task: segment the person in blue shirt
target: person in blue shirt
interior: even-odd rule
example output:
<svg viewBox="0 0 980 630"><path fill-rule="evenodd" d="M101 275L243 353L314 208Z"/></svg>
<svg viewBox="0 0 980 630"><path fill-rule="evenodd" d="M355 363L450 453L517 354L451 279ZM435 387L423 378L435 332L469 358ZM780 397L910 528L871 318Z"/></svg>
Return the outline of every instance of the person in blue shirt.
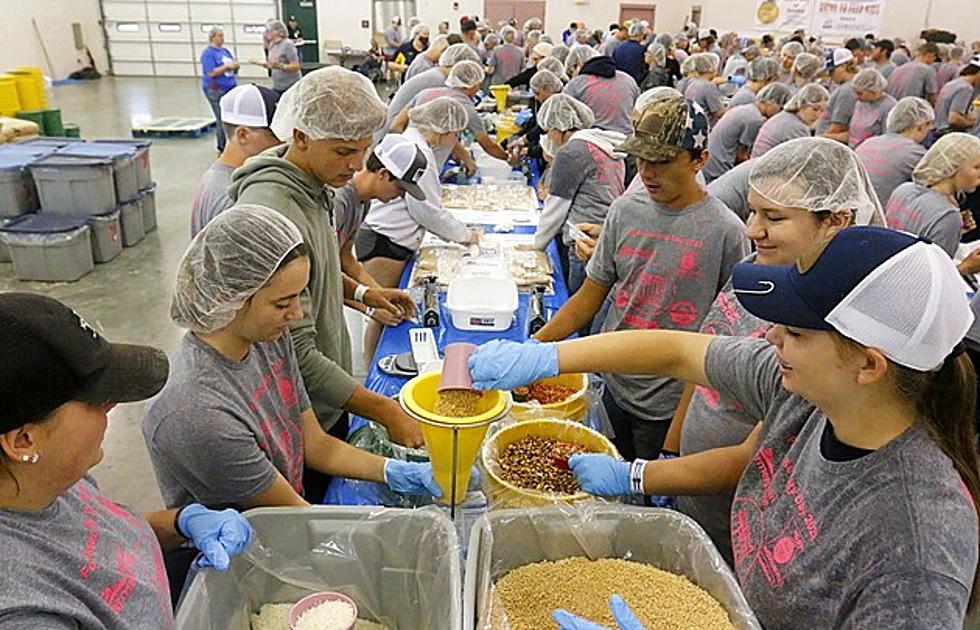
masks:
<svg viewBox="0 0 980 630"><path fill-rule="evenodd" d="M203 74L202 79L202 86L207 100L216 119L216 130L217 148L219 153L223 152L226 142L226 138L221 119L220 104L221 97L237 86L237 78L236 74L239 69L239 64L229 50L224 47L224 31L219 27L213 27L209 34L209 45L202 53L200 59Z"/></svg>
<svg viewBox="0 0 980 630"><path fill-rule="evenodd" d="M644 43L648 32L642 22L637 21L629 26L629 39L615 48L612 55L617 69L633 77L637 84L641 83L648 73L648 67L645 60L646 47Z"/></svg>

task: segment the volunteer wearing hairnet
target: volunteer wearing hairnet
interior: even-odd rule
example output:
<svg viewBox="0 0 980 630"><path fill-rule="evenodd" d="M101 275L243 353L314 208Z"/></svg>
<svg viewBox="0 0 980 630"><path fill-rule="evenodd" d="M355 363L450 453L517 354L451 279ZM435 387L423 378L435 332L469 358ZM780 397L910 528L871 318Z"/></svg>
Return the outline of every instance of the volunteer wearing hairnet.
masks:
<svg viewBox="0 0 980 630"><path fill-rule="evenodd" d="M243 203L224 212L194 239L179 264L171 305L171 317L178 326L187 330L172 357L168 383L148 408L141 425L164 501L170 508L192 502L241 508L309 505L303 489L303 470L309 466L325 474L385 483L396 491L439 496L430 465L389 460L357 449L323 431L307 396L289 330L290 323L304 317L300 297L310 278L311 261L298 228L278 211Z"/></svg>
<svg viewBox="0 0 980 630"><path fill-rule="evenodd" d="M845 48L838 48L827 54L826 68L830 81L833 85L830 89L831 94L827 108L815 126L815 134L827 137L846 144L848 140L848 130L857 100L851 81L858 72L858 65L851 52Z"/></svg>
<svg viewBox="0 0 980 630"><path fill-rule="evenodd" d="M647 71L639 85L641 92L657 87L671 86L672 80L667 65L667 53L665 48L660 44L655 42L648 45L646 50L644 59L647 66Z"/></svg>
<svg viewBox="0 0 980 630"><path fill-rule="evenodd" d="M602 324L602 331L625 330L656 327L677 330L697 330L712 301L724 285L732 267L749 252L743 224L732 212L707 194L695 178L706 160L707 119L703 111L677 94L653 102L640 113L633 135L617 149L635 155L644 189L618 198L609 209L594 253L589 260L583 285L534 337L541 341L562 339L577 331L598 313L608 295L612 300ZM636 376L604 375L606 390L602 401L615 433L614 444L623 456L656 458L684 386L677 381Z"/></svg>
<svg viewBox="0 0 980 630"><path fill-rule="evenodd" d="M820 72L824 67L824 61L822 57L810 53L802 52L795 59L792 70L789 86L794 94L805 86L816 81Z"/></svg>
<svg viewBox="0 0 980 630"><path fill-rule="evenodd" d="M698 104L705 112L709 113L709 122L712 127L727 111L720 91L714 80L717 76L719 68L719 56L713 53L705 52L692 55L693 71L690 75L691 79L686 86L683 93L685 98Z"/></svg>
<svg viewBox="0 0 980 630"><path fill-rule="evenodd" d="M956 196L974 191L980 184L980 138L959 132L953 132L942 137L929 149L912 172L912 181L896 187L885 208L889 227L910 232L929 239L941 247L951 258L955 255L963 232L972 230L975 226L968 211L960 211Z"/></svg>
<svg viewBox="0 0 980 630"><path fill-rule="evenodd" d="M936 118L933 137L937 138L951 131L961 131L968 132L978 124L978 113L973 109L974 97L980 87L980 55L976 55L959 73L959 76L942 87L936 100Z"/></svg>
<svg viewBox="0 0 980 630"><path fill-rule="evenodd" d="M819 244L795 265L738 264L733 270L732 291L746 313L773 324L762 339L653 330L621 332L552 344L494 340L479 347L469 361L475 388L505 390L560 373L603 372L668 376L716 390L720 398L741 403L741 417L760 423L741 444L665 461L623 461L601 454L573 454L568 463L584 491L600 495L698 495L734 492L731 512L734 567L742 593L762 627L783 628L811 624L847 628L868 627L961 628L976 584L980 485L974 416L976 376L960 342L973 321L956 268L938 246L883 227L858 226L840 230L832 240ZM556 615L567 629L581 622Z"/></svg>
<svg viewBox="0 0 980 630"><path fill-rule="evenodd" d="M506 26L501 31L502 44L493 49L486 62L486 72L490 79L490 85L501 85L521 72L524 61L524 50L515 44L517 32L512 26Z"/></svg>
<svg viewBox="0 0 980 630"><path fill-rule="evenodd" d="M506 146L512 157L511 162L517 162L522 157L543 160L544 156L539 143L543 132L537 121L537 116L543 103L563 90L564 84L560 78L551 71L542 69L537 71L530 81L529 87L534 97L531 109L531 114L521 125L521 130L507 139Z"/></svg>
<svg viewBox="0 0 980 630"><path fill-rule="evenodd" d="M826 109L830 96L825 88L816 84L807 84L794 94L792 98L784 105L783 110L765 122L759 131L750 156L754 158L760 157L775 146L792 139L810 137L813 127Z"/></svg>
<svg viewBox="0 0 980 630"><path fill-rule="evenodd" d="M438 67L440 58L449 46L449 39L447 35L438 35L432 39L424 53L416 55L409 66L404 75L404 82L420 74L427 71Z"/></svg>
<svg viewBox="0 0 980 630"><path fill-rule="evenodd" d="M755 102L733 108L711 129L708 139L708 148L709 158L703 170L706 182L710 183L741 162L747 160L760 129L765 122L780 112L790 97L790 91L787 86L774 82L760 91Z"/></svg>
<svg viewBox="0 0 980 630"><path fill-rule="evenodd" d="M805 49L801 43L796 41L789 41L780 48L779 62L780 60L779 80L788 86L792 86L793 82L793 72L796 58L801 54L803 54Z"/></svg>
<svg viewBox="0 0 980 630"><path fill-rule="evenodd" d="M167 379L167 355L152 347L110 343L69 307L51 298L27 293L7 292L0 294L0 345L3 363L0 380L4 408L0 418L0 543L4 552L4 569L0 582L0 626L7 628L97 628L136 629L173 627L173 604L182 587L186 567L169 566L164 557L187 544L188 564L201 550L196 566L227 570L231 558L249 546L253 533L247 521L234 510L215 511L195 503L179 503L172 509L139 514L103 495L90 472L102 459L109 412L119 403L135 402L156 395Z"/></svg>
<svg viewBox="0 0 980 630"><path fill-rule="evenodd" d="M550 54L550 56L554 57L564 64L565 63L570 52L570 50L568 46L562 43L559 43L554 45Z"/></svg>
<svg viewBox="0 0 980 630"><path fill-rule="evenodd" d="M900 184L910 181L913 170L927 151L923 144L933 123L934 111L931 105L923 99L916 97L905 97L897 102L888 114L885 134L868 138L856 148L856 152L869 175L880 202L886 205L892 193Z"/></svg>
<svg viewBox="0 0 980 630"><path fill-rule="evenodd" d="M411 108L409 125L402 136L415 144L425 157L425 166L413 176L422 194L422 200L410 195L385 202L374 202L356 237L357 256L367 272L383 287L397 287L406 263L420 247L426 232L431 232L445 240L463 244L478 243L478 235L441 206L440 163L436 154L446 152L458 143L460 132L467 126L467 109L454 98L443 96ZM369 322L365 331L364 350L367 365L372 365L373 357L382 329L376 322Z"/></svg>
<svg viewBox="0 0 980 630"><path fill-rule="evenodd" d="M293 41L288 38L288 32L285 24L278 20L271 20L266 25L265 35L269 43L266 61L262 62L251 62L261 65L271 72L272 88L281 95L301 78L299 53Z"/></svg>
<svg viewBox="0 0 980 630"><path fill-rule="evenodd" d="M250 203L276 209L298 226L311 259L310 283L300 296L303 316L289 324L302 376L315 413L325 431L342 439L346 437L347 411L375 420L386 427L393 441L415 447L423 442L418 425L392 399L370 391L352 376L352 350L342 311L345 297L394 312L410 310L410 304L402 304L404 293L366 287L342 276L337 239L332 219L333 199L326 186L343 187L363 165L365 153L372 143L372 135L383 123L385 110L372 83L364 76L339 67L329 67L309 73L280 99L272 129L282 138L292 138L290 143L255 157L234 173L228 195L237 203ZM313 502L320 501L327 480L317 474L309 474L303 486Z"/></svg>
<svg viewBox="0 0 980 630"><path fill-rule="evenodd" d="M576 77L585 63L597 55L595 50L587 46L580 46L569 52L564 61L566 73L570 78Z"/></svg>
<svg viewBox="0 0 980 630"><path fill-rule="evenodd" d="M915 59L898 67L888 78L888 92L897 99L907 96L916 96L927 100L934 105L938 90L936 72L934 65L938 58L938 46L932 42L924 42L917 49Z"/></svg>
<svg viewBox="0 0 980 630"><path fill-rule="evenodd" d="M747 82L737 90L727 104L731 108L750 103L755 101L758 93L762 88L777 80L779 71L779 63L771 57L759 57L749 63L746 75Z"/></svg>
<svg viewBox="0 0 980 630"><path fill-rule="evenodd" d="M520 72L503 83L515 88L529 84L529 82L536 72L541 69L548 69L565 80L567 80L564 70L564 64L554 57L551 56L554 47L548 43L541 42L532 48L528 57L526 67Z"/></svg>
<svg viewBox="0 0 980 630"><path fill-rule="evenodd" d="M888 116L897 101L886 92L887 82L883 75L877 70L873 68L867 68L862 70L856 75L851 84L857 100L848 128L848 144L853 148L857 147L867 139L884 133Z"/></svg>
<svg viewBox="0 0 980 630"><path fill-rule="evenodd" d="M693 79L693 73L695 72L695 68L693 55L692 55L685 58L683 62L680 63L680 72L683 77L675 82L675 89L683 94L686 90L687 87Z"/></svg>
<svg viewBox="0 0 980 630"><path fill-rule="evenodd" d="M391 73L395 75L403 75L414 60L428 49L430 43L429 39L430 33L430 29L428 25L422 24L416 24L411 30L409 38L400 45L396 50L392 60L388 63L388 68Z"/></svg>
<svg viewBox="0 0 980 630"><path fill-rule="evenodd" d="M550 72L562 81L562 86L569 81L569 77L565 72L564 65L557 58L548 56L542 59L537 63L536 71L546 70Z"/></svg>
<svg viewBox="0 0 980 630"><path fill-rule="evenodd" d="M624 162L625 154L615 149L627 139L622 133L594 128L595 119L593 113L586 105L564 94L558 94L547 100L539 112L538 125L547 133L541 140L546 159L550 160L545 183L548 192L534 238L535 247L544 250L555 236L560 237L559 248L563 256L569 293L577 291L585 280L585 266L574 253L575 238L569 233L568 225L584 223L603 224L611 204L624 192L625 167ZM583 332L588 333L589 322L582 327Z"/></svg>

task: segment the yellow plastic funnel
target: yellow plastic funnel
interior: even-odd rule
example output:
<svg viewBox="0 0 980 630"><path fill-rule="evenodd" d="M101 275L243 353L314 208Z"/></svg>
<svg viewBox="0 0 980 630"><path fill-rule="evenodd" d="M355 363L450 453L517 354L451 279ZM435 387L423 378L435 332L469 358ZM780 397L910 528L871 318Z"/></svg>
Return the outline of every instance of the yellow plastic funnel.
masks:
<svg viewBox="0 0 980 630"><path fill-rule="evenodd" d="M454 506L465 498L471 470L490 424L506 415L512 405L508 392L496 391L484 392L478 403L478 414L470 417L458 418L443 416L434 412L442 372L430 372L415 377L404 385L399 397L402 408L420 423L435 478L443 492L442 501Z"/></svg>
<svg viewBox="0 0 980 630"><path fill-rule="evenodd" d="M509 85L504 84L500 85L491 85L490 89L495 99L498 112L505 112L507 105L507 101L511 88Z"/></svg>

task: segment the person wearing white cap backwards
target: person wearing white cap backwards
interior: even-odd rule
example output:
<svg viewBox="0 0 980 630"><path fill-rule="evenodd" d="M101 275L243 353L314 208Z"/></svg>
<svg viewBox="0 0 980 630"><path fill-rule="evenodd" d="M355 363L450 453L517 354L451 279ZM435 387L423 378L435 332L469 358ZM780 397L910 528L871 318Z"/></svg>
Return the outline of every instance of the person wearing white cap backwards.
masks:
<svg viewBox="0 0 980 630"><path fill-rule="evenodd" d="M242 165L246 159L281 143L270 129L279 95L271 89L254 85L242 85L231 90L220 100L223 127L227 137L227 143L219 158L205 171L192 204L191 219L191 237L195 236L213 218L233 204L226 193L233 171Z"/></svg>
<svg viewBox="0 0 980 630"><path fill-rule="evenodd" d="M815 134L824 136L844 143L848 142L848 129L857 101L857 97L851 82L858 71L858 64L851 51L845 48L837 48L827 54L825 67L833 86L826 111L822 114L815 127Z"/></svg>
<svg viewBox="0 0 980 630"><path fill-rule="evenodd" d="M617 332L549 345L492 341L479 348L469 360L475 388L507 390L557 373L604 372L665 375L710 388L742 405L746 416L762 421L742 444L663 461L623 461L601 454L574 455L568 463L585 492L603 496L668 493L690 495L735 491L731 512L735 572L744 596L763 628L799 627L802 622L837 628L960 628L971 601L976 601L980 483L974 418L976 375L961 342L973 319L955 265L939 247L909 234L879 227L851 227L816 245L793 266L739 263L731 276L734 295L748 314L774 324L763 339L665 331ZM561 628L590 628L569 614L555 615Z"/></svg>
<svg viewBox="0 0 980 630"><path fill-rule="evenodd" d="M237 203L253 203L280 211L297 225L310 252L311 269L309 286L302 292L303 317L289 324L306 387L321 425L337 437L346 437L346 410L373 419L386 426L394 442L410 446L420 445L423 437L416 423L391 399L369 391L352 376L352 349L343 317L344 298L362 301L367 305L411 314L415 302L403 300L404 292L366 287L342 275L333 215L333 195L327 187L341 188L361 169L374 132L383 124L385 109L370 81L363 75L338 67L327 67L304 76L279 102L272 127L278 136L292 141L254 158L234 173L228 196ZM309 477L305 486L310 497L318 502L319 489Z"/></svg>

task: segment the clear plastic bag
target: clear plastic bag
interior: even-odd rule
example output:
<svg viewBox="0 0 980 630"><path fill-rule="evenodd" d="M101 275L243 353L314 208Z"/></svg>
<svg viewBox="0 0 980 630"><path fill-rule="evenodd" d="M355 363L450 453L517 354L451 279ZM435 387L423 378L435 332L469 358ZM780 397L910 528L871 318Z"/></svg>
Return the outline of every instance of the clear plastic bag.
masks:
<svg viewBox="0 0 980 630"><path fill-rule="evenodd" d="M330 590L344 593L357 603L360 618L380 623L390 630L410 630L420 628L442 628L457 630L462 626L459 594L461 590L460 550L455 527L439 508L431 507L414 510L356 507L320 507L300 508L260 508L244 513L257 532L253 546L233 561L230 571L223 573L211 570L200 571L186 592L177 611L176 628L180 630L249 630L249 615L269 603L292 603L313 592Z"/></svg>
<svg viewBox="0 0 980 630"><path fill-rule="evenodd" d="M47 247L54 247L66 245L72 243L83 235L87 238L90 229L86 224L77 229L65 232L49 233L22 233L6 232L0 233L0 241L9 246L22 247L40 246Z"/></svg>
<svg viewBox="0 0 980 630"><path fill-rule="evenodd" d="M464 596L464 629L507 630L506 615L501 611L494 611L494 582L515 568L540 561L579 557L592 559L617 558L641 562L688 578L719 601L735 626L741 630L754 630L761 627L741 593L734 575L702 529L690 518L675 511L591 502L529 509L492 511L479 520L473 530L469 545ZM497 625L489 625L492 618Z"/></svg>

